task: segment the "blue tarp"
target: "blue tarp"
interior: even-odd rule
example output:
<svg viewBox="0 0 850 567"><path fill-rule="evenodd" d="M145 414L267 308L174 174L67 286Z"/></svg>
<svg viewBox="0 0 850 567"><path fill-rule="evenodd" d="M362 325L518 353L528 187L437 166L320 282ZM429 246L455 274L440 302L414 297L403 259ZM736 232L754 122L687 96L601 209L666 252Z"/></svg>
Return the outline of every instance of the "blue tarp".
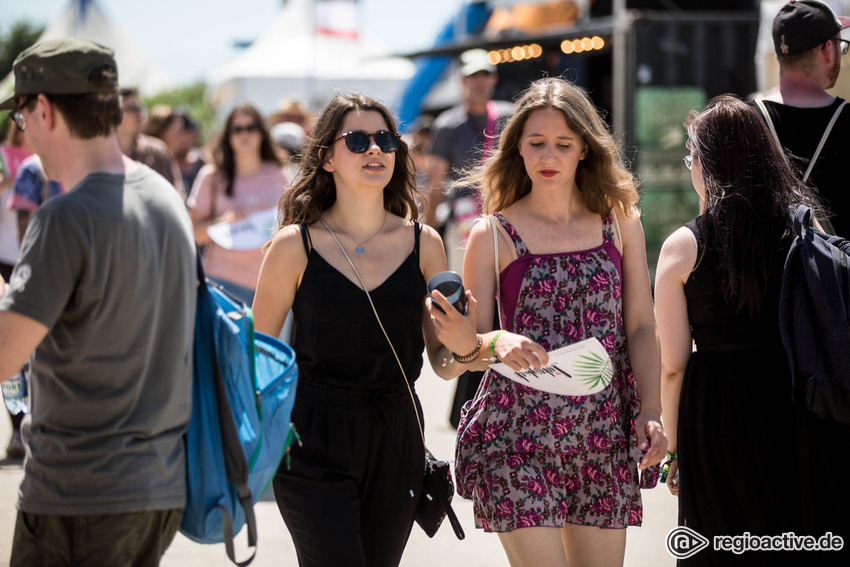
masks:
<svg viewBox="0 0 850 567"><path fill-rule="evenodd" d="M422 102L428 93L441 77L452 61L452 56L443 55L441 56L420 56L415 59L416 70L405 89L398 107L399 129L403 132L408 132L420 114ZM438 47L454 43L461 37L479 32L483 29L490 17L492 9L487 2L472 2L463 6L459 12L443 29L436 39L433 46Z"/></svg>

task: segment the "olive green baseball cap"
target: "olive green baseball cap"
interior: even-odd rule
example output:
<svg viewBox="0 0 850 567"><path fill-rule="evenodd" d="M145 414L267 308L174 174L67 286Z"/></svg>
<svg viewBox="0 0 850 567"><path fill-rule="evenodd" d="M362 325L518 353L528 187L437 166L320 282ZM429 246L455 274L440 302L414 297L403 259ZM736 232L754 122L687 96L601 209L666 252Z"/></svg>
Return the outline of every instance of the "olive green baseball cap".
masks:
<svg viewBox="0 0 850 567"><path fill-rule="evenodd" d="M118 82L117 67L112 49L83 38L64 38L37 43L19 54L14 63L13 69L15 81L14 94L0 103L0 110L13 110L16 106L16 97L39 94L52 95L64 95L109 92L117 90Z"/></svg>

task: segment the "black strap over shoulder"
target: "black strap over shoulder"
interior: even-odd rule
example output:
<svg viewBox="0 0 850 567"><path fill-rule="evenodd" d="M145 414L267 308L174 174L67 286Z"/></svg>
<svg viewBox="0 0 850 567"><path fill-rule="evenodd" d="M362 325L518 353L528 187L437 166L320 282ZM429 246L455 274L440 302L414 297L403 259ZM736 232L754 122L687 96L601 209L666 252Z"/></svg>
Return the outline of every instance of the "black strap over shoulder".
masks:
<svg viewBox="0 0 850 567"><path fill-rule="evenodd" d="M302 223L298 225L300 229L305 250L308 257L311 252L313 247L311 237L308 229L306 225Z"/></svg>
<svg viewBox="0 0 850 567"><path fill-rule="evenodd" d="M420 240L420 236L422 228L422 224L419 222L415 222L414 224L415 242L413 252L417 260L419 257Z"/></svg>

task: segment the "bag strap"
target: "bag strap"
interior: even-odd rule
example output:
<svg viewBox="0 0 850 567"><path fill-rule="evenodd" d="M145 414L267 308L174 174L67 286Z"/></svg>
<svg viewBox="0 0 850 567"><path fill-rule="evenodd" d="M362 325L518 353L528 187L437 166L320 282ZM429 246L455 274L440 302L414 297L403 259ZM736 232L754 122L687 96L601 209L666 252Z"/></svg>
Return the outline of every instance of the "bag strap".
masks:
<svg viewBox="0 0 850 567"><path fill-rule="evenodd" d="M808 180L815 163L819 156L832 130L834 125L845 105L849 102L845 100L838 107L834 113L823 134L816 150L810 162L806 172L803 178L804 183Z"/></svg>
<svg viewBox="0 0 850 567"><path fill-rule="evenodd" d="M332 229L328 225L321 216L319 219L334 239L351 267L360 283L362 288L366 294L373 312L382 331L399 366L412 403L417 420L417 424L424 447L425 445L425 440L421 417L419 413L411 387L399 357L383 325L367 287L347 252L344 248Z"/></svg>
<svg viewBox="0 0 850 567"><path fill-rule="evenodd" d="M819 144L810 161L807 169L802 179L803 183L807 182L810 176L814 166L841 112L848 101L844 100L836 109L821 138ZM765 119L771 133L779 145L782 146L771 117L764 103L763 99L754 99L758 109Z"/></svg>
<svg viewBox="0 0 850 567"><path fill-rule="evenodd" d="M774 124L766 107L766 106L761 98L757 98L754 102L756 103L758 109L764 118L772 135L781 149L782 145L781 142L776 131Z"/></svg>
<svg viewBox="0 0 850 567"><path fill-rule="evenodd" d="M409 382L399 357L383 325L367 287L350 257L333 231L321 217L319 219L334 239L354 272L368 298L371 308L382 331L398 364L406 385L415 414L417 424L426 454L426 459L437 461L432 453L427 449L421 417ZM445 507L447 516L458 539L464 539L465 535L446 495L438 491L437 497Z"/></svg>
<svg viewBox="0 0 850 567"><path fill-rule="evenodd" d="M233 540L234 537L232 519L227 509L222 506L218 507L222 514L224 544L228 558L239 567L245 567L252 562L256 554L258 532L251 491L248 486L249 468L228 401L226 387L214 341L212 341L211 348L213 355L213 378L226 475L229 483L236 489L240 504L245 514L249 547L255 548L252 555L243 562L236 562ZM212 301L202 263L200 251L196 249L198 284L198 301Z"/></svg>
<svg viewBox="0 0 850 567"><path fill-rule="evenodd" d="M497 317L500 331L502 328L502 317L501 302L500 283L499 260L499 239L497 225L498 220L495 215L490 215L493 236L495 260L494 261L495 278L496 286L496 299Z"/></svg>

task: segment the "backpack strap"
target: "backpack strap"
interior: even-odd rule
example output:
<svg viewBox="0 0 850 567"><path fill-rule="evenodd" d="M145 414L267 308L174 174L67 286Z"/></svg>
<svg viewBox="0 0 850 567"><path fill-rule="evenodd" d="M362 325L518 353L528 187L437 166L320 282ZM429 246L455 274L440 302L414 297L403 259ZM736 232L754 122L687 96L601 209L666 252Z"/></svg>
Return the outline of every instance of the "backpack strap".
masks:
<svg viewBox="0 0 850 567"><path fill-rule="evenodd" d="M754 101L758 109L764 118L772 135L781 149L782 145L781 142L776 131L774 124L766 107L764 103L764 99L758 98Z"/></svg>
<svg viewBox="0 0 850 567"><path fill-rule="evenodd" d="M848 101L844 100L838 107L834 113L824 132L817 148L811 160L803 178L804 183L808 180L815 163L819 156L832 130L834 125L838 118L844 106L848 104Z"/></svg>
<svg viewBox="0 0 850 567"><path fill-rule="evenodd" d="M845 100L839 105L825 129L818 146L810 161L807 169L802 179L803 183L807 183L816 162L841 112L848 101ZM756 106L765 119L771 133L781 148L782 144L779 138L772 120L763 99L755 99Z"/></svg>

